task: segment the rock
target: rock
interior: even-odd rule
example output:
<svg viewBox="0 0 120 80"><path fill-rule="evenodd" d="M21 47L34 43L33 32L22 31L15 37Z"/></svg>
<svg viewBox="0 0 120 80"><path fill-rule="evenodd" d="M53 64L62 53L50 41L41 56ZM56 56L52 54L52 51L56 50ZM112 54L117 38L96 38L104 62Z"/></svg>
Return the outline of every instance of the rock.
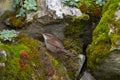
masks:
<svg viewBox="0 0 120 80"><path fill-rule="evenodd" d="M58 18L63 19L64 17L65 16L82 16L82 14L80 10L74 7L70 7L65 5L60 1L62 0L46 0L46 4L48 9L48 12L49 10L51 14L55 13L55 15L53 15L54 20L55 19L57 18L60 19Z"/></svg>
<svg viewBox="0 0 120 80"><path fill-rule="evenodd" d="M119 5L118 5L120 2L119 0L114 1L110 1L108 0L107 4L106 2L107 7L104 6L104 10L106 7L106 11L103 13L99 23L98 24L94 30L92 38L92 42L87 48L87 66L91 69L91 73L92 71L94 76L97 80L119 80L120 78L120 62L119 64L120 60L120 56L119 52L120 54L119 48L120 50L120 37L119 33L120 29L120 24L119 13L118 15L119 11L116 15L116 11L120 10ZM108 14L111 13L110 15ZM118 17L117 19L115 18ZM104 26L104 30L103 28Z"/></svg>
<svg viewBox="0 0 120 80"><path fill-rule="evenodd" d="M5 67L5 63L3 63L7 60L7 56L6 51L2 50L0 50L0 65L1 67Z"/></svg>
<svg viewBox="0 0 120 80"><path fill-rule="evenodd" d="M111 54L104 60L103 64L101 64L98 68L97 66L98 70L96 71L94 71L94 76L95 76L97 80L119 80L120 78L120 50L115 50L109 53Z"/></svg>
<svg viewBox="0 0 120 80"><path fill-rule="evenodd" d="M80 80L96 80L91 74L85 71L83 75Z"/></svg>
<svg viewBox="0 0 120 80"><path fill-rule="evenodd" d="M113 47L115 48L111 51L116 50L120 50L120 40L119 38L116 42L116 47Z"/></svg>
<svg viewBox="0 0 120 80"><path fill-rule="evenodd" d="M7 10L13 10L13 5L12 7L13 3L13 0L0 0L0 16Z"/></svg>
<svg viewBox="0 0 120 80"><path fill-rule="evenodd" d="M5 63L0 63L0 67L5 67Z"/></svg>
<svg viewBox="0 0 120 80"><path fill-rule="evenodd" d="M58 22L60 23L56 23L44 26L44 30L48 32L51 32L57 36L60 40L64 40L65 39L64 30L67 24L64 22Z"/></svg>
<svg viewBox="0 0 120 80"><path fill-rule="evenodd" d="M47 25L42 25L41 22L40 24L38 20L35 20L31 23L33 24L30 24L28 28L27 26L23 29L17 31L28 34L30 37L37 39L41 38L42 34L41 36L41 32L47 32L45 31L50 32L54 34L60 39L62 40L65 39L64 32L64 28L65 28L67 24L63 21L64 22L55 23Z"/></svg>
<svg viewBox="0 0 120 80"><path fill-rule="evenodd" d="M119 10L115 12L116 18L116 20L119 20L120 18L120 10Z"/></svg>
<svg viewBox="0 0 120 80"><path fill-rule="evenodd" d="M81 70L84 66L83 67L85 60L85 56L83 54L79 54L78 57L79 59L78 60L79 68L77 72L76 73L77 76L80 74Z"/></svg>
<svg viewBox="0 0 120 80"><path fill-rule="evenodd" d="M114 3L114 1L109 1L105 4L108 4L109 9L107 8L108 10L105 12L103 14L99 23L96 27L93 33L93 37L92 35L93 38L92 43L88 46L87 50L88 62L88 66L91 68L95 68L97 64L101 63L102 61L105 57L106 56L108 56L111 51L117 49L119 46L119 38L120 40L119 31L119 20L116 21L115 17L117 16L114 16L116 11L117 11L119 7L118 2L119 4L119 0ZM103 24L106 27L103 31L103 29L102 25L103 27ZM110 13L111 13L111 15L107 15ZM113 3L114 4L109 4L109 3ZM115 8L113 9L111 9L111 8L112 5L112 8ZM112 21L110 24L109 21Z"/></svg>
<svg viewBox="0 0 120 80"><path fill-rule="evenodd" d="M116 20L119 20L120 18L120 10L119 9L115 12L116 18ZM119 6L120 8L120 3L118 4Z"/></svg>
<svg viewBox="0 0 120 80"><path fill-rule="evenodd" d="M65 5L62 3L61 4L61 0L38 0L38 4L39 8L38 6L38 11L30 13L31 14L27 14L27 19L26 19L28 22L34 19L33 18L36 14L37 18L39 18L41 23L45 24L47 22L48 23L49 22L50 23L56 21L58 19L63 19L64 17L71 16L71 17L76 16L82 16L82 14L80 10L74 7L70 7Z"/></svg>
<svg viewBox="0 0 120 80"><path fill-rule="evenodd" d="M37 4L38 8L37 11L32 11L28 13L26 11L26 19L22 19L23 22L21 22L21 19L11 19L11 17L16 17L15 14L13 16L12 14L6 18L5 24L10 26L21 27L25 26L27 23L28 22L32 21L33 19L37 19L40 23L45 24L50 24L54 22L59 22L59 19L62 19L69 16L69 17L78 16L82 16L82 14L80 10L80 9L74 7L70 7L65 5L62 3L61 4L61 0L37 0ZM0 15L4 16L6 15L2 15L5 11L10 10L15 10L12 5L13 4L13 0L4 0L6 1L1 1L0 8L1 12L0 10ZM6 3L7 7L3 7L3 3L5 5ZM11 20L11 21L9 20L10 18ZM20 24L22 25L19 25Z"/></svg>
<svg viewBox="0 0 120 80"><path fill-rule="evenodd" d="M2 56L7 57L6 51L2 50L0 52L1 57Z"/></svg>

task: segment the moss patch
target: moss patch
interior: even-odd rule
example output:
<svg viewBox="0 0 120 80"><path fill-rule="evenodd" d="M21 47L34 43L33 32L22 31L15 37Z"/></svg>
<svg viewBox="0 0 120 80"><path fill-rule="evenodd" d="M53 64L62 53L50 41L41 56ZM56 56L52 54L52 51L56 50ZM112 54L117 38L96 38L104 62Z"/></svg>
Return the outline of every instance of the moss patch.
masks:
<svg viewBox="0 0 120 80"><path fill-rule="evenodd" d="M10 16L8 22L10 23L11 27L16 28L23 28L21 27L25 26L26 22L25 23L25 18L12 16L11 18Z"/></svg>
<svg viewBox="0 0 120 80"><path fill-rule="evenodd" d="M84 13L90 15L88 16L99 18L101 15L101 7L94 2L94 0L85 0L83 1L78 4L78 9L79 7L83 14Z"/></svg>
<svg viewBox="0 0 120 80"><path fill-rule="evenodd" d="M5 21L5 22L9 27L16 28L20 28L24 27L27 23L25 20L25 17L16 17L16 15L17 11L5 11L4 13L0 18L1 21Z"/></svg>

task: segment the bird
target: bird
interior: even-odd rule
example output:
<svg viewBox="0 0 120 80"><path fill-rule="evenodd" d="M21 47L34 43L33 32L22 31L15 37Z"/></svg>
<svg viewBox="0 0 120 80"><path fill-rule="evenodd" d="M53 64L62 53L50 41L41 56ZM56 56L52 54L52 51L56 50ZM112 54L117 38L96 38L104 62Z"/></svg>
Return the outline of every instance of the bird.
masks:
<svg viewBox="0 0 120 80"><path fill-rule="evenodd" d="M72 53L64 48L63 44L62 43L58 38L58 36L57 38L54 34L47 32L46 32L42 33L42 34L44 38L46 48L51 52L55 53L59 53L62 52L66 53L66 55L72 56Z"/></svg>

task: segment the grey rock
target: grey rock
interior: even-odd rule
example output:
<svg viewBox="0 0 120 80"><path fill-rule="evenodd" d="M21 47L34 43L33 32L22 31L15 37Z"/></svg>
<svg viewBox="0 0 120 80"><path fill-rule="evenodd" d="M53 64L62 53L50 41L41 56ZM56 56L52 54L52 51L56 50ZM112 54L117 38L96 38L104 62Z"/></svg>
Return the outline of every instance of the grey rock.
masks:
<svg viewBox="0 0 120 80"><path fill-rule="evenodd" d="M64 32L65 26L66 28L66 23L64 22L58 22L60 23L56 23L44 26L44 30L48 32L51 32L55 35L61 40L65 39Z"/></svg>
<svg viewBox="0 0 120 80"><path fill-rule="evenodd" d="M64 28L65 28L67 24L64 22L55 23L47 25L43 25L37 21L34 20L32 24L29 25L29 28L27 25L24 29L18 30L20 33L25 33L29 35L31 37L35 38L36 39L40 39L38 38L42 37L41 32L50 32L54 34L61 40L63 40L65 38L64 33Z"/></svg>
<svg viewBox="0 0 120 80"><path fill-rule="evenodd" d="M90 73L86 72L84 72L84 74L81 78L80 80L96 80Z"/></svg>
<svg viewBox="0 0 120 80"><path fill-rule="evenodd" d="M50 23L55 21L59 19L63 19L64 17L65 15L65 17L69 16L73 17L74 16L82 16L82 14L80 10L80 9L74 7L70 7L65 5L60 1L62 0L37 0L38 7L38 11L30 13L31 14L27 14L27 19L26 19L28 22L33 20L33 18L36 14L39 20L40 19L39 21L44 24L47 22L47 23L50 22Z"/></svg>
<svg viewBox="0 0 120 80"><path fill-rule="evenodd" d="M65 5L60 1L62 0L46 0L46 3L47 7L50 12L51 14L51 12L54 13L56 14L52 17L55 19L58 18L62 19L64 14L64 16L81 16L82 14L80 10L74 7L70 7ZM53 11L54 11L55 12L53 12Z"/></svg>
<svg viewBox="0 0 120 80"><path fill-rule="evenodd" d="M2 50L0 52L1 57L2 56L7 57L6 51Z"/></svg>
<svg viewBox="0 0 120 80"><path fill-rule="evenodd" d="M116 45L120 45L120 40L117 40L116 43Z"/></svg>
<svg viewBox="0 0 120 80"><path fill-rule="evenodd" d="M13 0L0 0L0 16L7 10L13 10Z"/></svg>
<svg viewBox="0 0 120 80"><path fill-rule="evenodd" d="M119 20L120 18L120 10L119 10L115 12L116 18L116 20Z"/></svg>
<svg viewBox="0 0 120 80"><path fill-rule="evenodd" d="M2 50L0 50L0 56L5 57L6 59L7 55L6 51ZM0 62L0 65L1 67L5 67L5 63L4 63L6 60L2 62Z"/></svg>
<svg viewBox="0 0 120 80"><path fill-rule="evenodd" d="M83 54L79 54L78 56L78 60L79 68L77 72L76 71L76 76L78 76L79 75L82 68L84 64L85 60L85 56Z"/></svg>
<svg viewBox="0 0 120 80"><path fill-rule="evenodd" d="M97 79L98 80L120 80L120 50L113 50L115 51L111 51L109 56L104 60L103 64L101 64L101 65L97 67L97 70L93 72L95 76Z"/></svg>
<svg viewBox="0 0 120 80"><path fill-rule="evenodd" d="M5 67L5 63L0 63L1 68L2 67Z"/></svg>

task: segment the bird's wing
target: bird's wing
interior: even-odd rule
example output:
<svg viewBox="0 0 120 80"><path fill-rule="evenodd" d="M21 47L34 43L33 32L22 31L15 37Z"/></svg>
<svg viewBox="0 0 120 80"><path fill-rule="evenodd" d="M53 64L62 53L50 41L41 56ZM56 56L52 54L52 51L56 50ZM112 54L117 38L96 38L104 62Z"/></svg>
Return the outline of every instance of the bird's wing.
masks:
<svg viewBox="0 0 120 80"><path fill-rule="evenodd" d="M60 42L52 40L47 40L48 43L58 48L64 48L64 45L63 47L62 42L58 41Z"/></svg>

